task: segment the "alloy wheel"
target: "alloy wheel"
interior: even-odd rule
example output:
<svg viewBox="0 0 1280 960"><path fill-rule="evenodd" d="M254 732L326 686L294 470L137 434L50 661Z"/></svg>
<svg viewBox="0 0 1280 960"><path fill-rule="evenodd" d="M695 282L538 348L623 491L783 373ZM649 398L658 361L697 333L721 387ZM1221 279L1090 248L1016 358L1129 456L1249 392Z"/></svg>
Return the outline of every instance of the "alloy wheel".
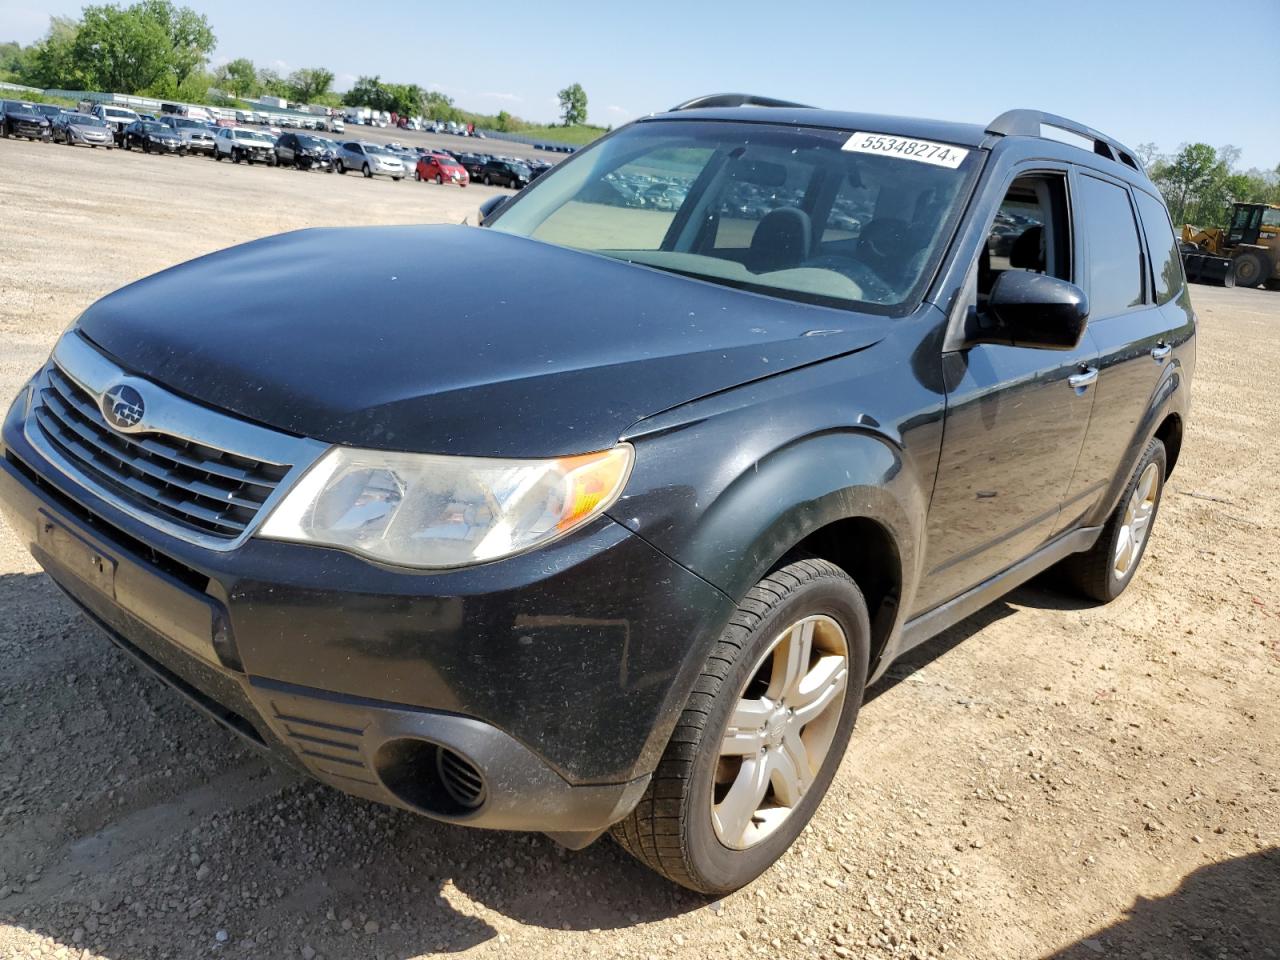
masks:
<svg viewBox="0 0 1280 960"><path fill-rule="evenodd" d="M1160 471L1157 463L1148 463L1140 476L1126 505L1121 528L1118 535L1113 560L1113 573L1118 580L1122 580L1130 572L1140 555L1148 533L1159 495L1160 483Z"/></svg>
<svg viewBox="0 0 1280 960"><path fill-rule="evenodd" d="M790 815L818 775L830 749L841 715L849 674L849 646L844 631L835 620L822 614L803 618L779 633L753 670L738 699L721 742L711 801L711 818L718 840L727 847L740 850L755 846L774 832Z"/></svg>

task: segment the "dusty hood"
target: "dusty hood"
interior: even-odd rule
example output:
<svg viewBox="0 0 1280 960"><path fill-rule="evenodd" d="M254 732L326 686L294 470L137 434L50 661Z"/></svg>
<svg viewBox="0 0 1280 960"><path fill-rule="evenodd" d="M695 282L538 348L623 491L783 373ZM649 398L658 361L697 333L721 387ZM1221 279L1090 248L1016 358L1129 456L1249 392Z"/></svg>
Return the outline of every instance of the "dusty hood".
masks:
<svg viewBox="0 0 1280 960"><path fill-rule="evenodd" d="M608 447L635 421L701 396L866 346L883 336L884 318L781 301L479 228L424 226L308 230L266 238L179 265L115 292L92 306L79 321L82 332L126 368L191 398L273 427L335 443L411 451L516 456L564 454Z"/></svg>

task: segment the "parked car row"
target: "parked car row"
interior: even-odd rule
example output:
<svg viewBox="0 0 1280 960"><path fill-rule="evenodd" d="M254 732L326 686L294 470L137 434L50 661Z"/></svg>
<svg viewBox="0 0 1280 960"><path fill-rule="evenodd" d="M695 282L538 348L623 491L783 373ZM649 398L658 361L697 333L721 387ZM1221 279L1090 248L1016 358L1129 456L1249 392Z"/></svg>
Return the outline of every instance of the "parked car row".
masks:
<svg viewBox="0 0 1280 960"><path fill-rule="evenodd" d="M131 150L180 156L198 154L235 163L291 166L303 170L322 170L328 173L359 173L368 178L379 176L399 181L411 176L415 181L466 186L473 180L519 190L552 166L544 161L407 146L397 142L382 144L361 140L336 140L303 131L218 125L211 121L177 113L163 113L158 117L109 104L95 104L87 111L71 110L54 105L5 100L0 108L3 135L77 145Z"/></svg>

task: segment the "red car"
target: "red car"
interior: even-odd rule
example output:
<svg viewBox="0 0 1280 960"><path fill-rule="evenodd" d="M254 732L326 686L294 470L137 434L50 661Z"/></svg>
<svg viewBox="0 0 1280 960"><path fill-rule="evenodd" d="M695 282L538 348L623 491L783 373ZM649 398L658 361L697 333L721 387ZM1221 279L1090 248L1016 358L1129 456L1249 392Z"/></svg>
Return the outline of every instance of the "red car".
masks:
<svg viewBox="0 0 1280 960"><path fill-rule="evenodd" d="M415 169L415 179L419 181L433 180L438 184L455 183L464 188L469 184L469 174L454 158L443 154L433 153L421 155Z"/></svg>

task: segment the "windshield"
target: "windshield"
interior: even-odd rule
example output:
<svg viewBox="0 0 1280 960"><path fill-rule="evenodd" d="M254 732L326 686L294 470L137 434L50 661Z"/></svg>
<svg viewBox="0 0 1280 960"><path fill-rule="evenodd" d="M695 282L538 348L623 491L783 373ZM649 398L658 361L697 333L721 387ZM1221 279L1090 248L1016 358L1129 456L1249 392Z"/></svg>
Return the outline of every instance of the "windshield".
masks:
<svg viewBox="0 0 1280 960"><path fill-rule="evenodd" d="M265 143L269 144L273 142L269 136L261 132L244 130L236 130L234 136L239 140Z"/></svg>
<svg viewBox="0 0 1280 960"><path fill-rule="evenodd" d="M207 129L207 125L203 122L187 118L179 117L175 117L173 120L174 125L179 128L196 129Z"/></svg>
<svg viewBox="0 0 1280 960"><path fill-rule="evenodd" d="M850 131L729 122L649 121L630 126L543 175L492 223L492 228L718 283L799 300L885 312L903 312L918 298L956 223L968 185L978 165L977 152L950 145Z"/></svg>
<svg viewBox="0 0 1280 960"><path fill-rule="evenodd" d="M141 125L142 129L147 133L164 134L171 133L171 130L165 125L158 122L143 121Z"/></svg>
<svg viewBox="0 0 1280 960"><path fill-rule="evenodd" d="M321 138L300 135L297 139L301 148L307 149L325 149L328 145L328 141Z"/></svg>
<svg viewBox="0 0 1280 960"><path fill-rule="evenodd" d="M71 115L68 119L70 123L80 126L105 127L105 123L97 117L77 113Z"/></svg>
<svg viewBox="0 0 1280 960"><path fill-rule="evenodd" d="M106 108L104 112L107 117L123 119L136 119L137 115L130 111Z"/></svg>
<svg viewBox="0 0 1280 960"><path fill-rule="evenodd" d="M385 156L399 158L399 154L391 151L387 148L373 144L364 144L364 149L367 154Z"/></svg>

